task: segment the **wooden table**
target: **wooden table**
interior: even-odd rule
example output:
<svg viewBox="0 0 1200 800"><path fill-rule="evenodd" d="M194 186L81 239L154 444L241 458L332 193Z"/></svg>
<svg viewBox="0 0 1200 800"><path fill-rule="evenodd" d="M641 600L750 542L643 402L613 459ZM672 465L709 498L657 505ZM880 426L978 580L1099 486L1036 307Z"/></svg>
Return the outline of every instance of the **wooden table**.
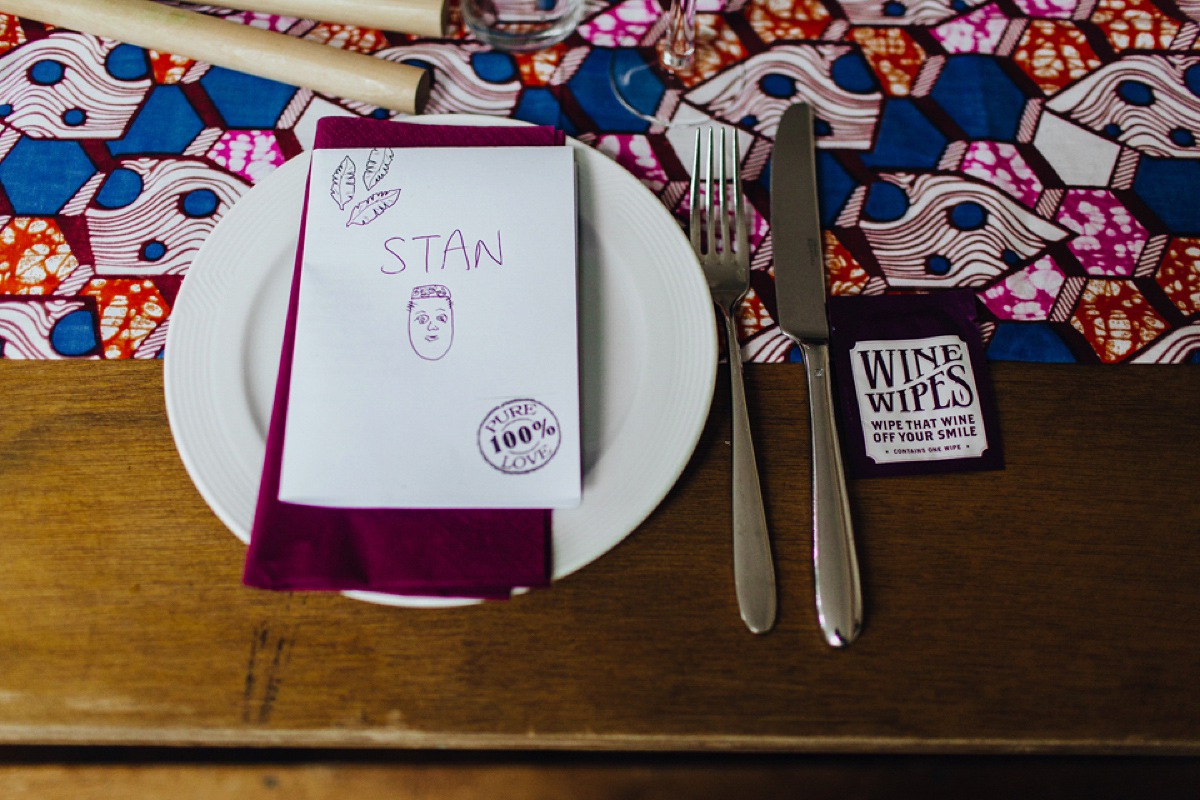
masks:
<svg viewBox="0 0 1200 800"><path fill-rule="evenodd" d="M0 742L446 748L957 753L973 752L1198 753L1200 747L1200 512L1200 368L997 364L991 365L1009 468L1003 472L851 482L866 597L867 626L860 640L844 652L825 647L816 629L810 567L808 439L803 371L794 365L750 366L748 387L780 582L779 624L767 636L751 636L738 619L730 565L728 406L723 370L708 427L680 482L650 519L611 553L550 589L498 604L447 610L395 610L322 594L276 594L243 588L239 581L244 548L206 508L180 463L165 419L160 363L0 363L0 564Z"/></svg>

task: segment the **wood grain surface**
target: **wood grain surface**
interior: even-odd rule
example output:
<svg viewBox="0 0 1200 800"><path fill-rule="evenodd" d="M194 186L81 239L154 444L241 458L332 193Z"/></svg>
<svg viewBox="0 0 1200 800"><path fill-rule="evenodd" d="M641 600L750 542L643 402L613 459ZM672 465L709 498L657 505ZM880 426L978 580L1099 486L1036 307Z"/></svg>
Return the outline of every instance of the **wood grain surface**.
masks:
<svg viewBox="0 0 1200 800"><path fill-rule="evenodd" d="M229 751L92 747L67 747L0 755L0 795L7 800L254 800L345 800L351 798L410 800L710 800L745 798L764 800L868 800L917 797L927 800L1013 800L1122 800L1140 798L1193 800L1200 781L1200 764L1194 759L1171 757L1063 757L728 755L529 753L433 753L426 751Z"/></svg>
<svg viewBox="0 0 1200 800"><path fill-rule="evenodd" d="M825 647L816 628L809 557L809 461L804 379L798 365L750 365L748 390L781 588L779 624L765 637L748 634L737 615L730 564L728 405L722 371L710 421L689 467L661 507L619 547L552 588L499 604L448 610L399 610L322 594L267 593L239 585L244 547L209 511L183 469L166 423L160 363L0 363L0 565L0 742L78 743L865 752L1200 752L1200 546L1200 368L992 364L1008 467L1001 472L851 482L866 597L867 629L845 652Z"/></svg>

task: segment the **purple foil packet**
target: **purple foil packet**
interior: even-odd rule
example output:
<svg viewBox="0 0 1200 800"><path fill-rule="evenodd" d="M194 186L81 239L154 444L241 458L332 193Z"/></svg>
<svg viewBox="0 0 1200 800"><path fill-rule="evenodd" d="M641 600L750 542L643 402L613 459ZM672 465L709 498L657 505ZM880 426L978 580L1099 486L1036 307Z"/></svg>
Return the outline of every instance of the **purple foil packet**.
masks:
<svg viewBox="0 0 1200 800"><path fill-rule="evenodd" d="M828 305L835 384L842 415L842 444L851 475L855 478L1003 469L1004 464L994 401L976 317L975 295L970 289L917 295L844 296L829 298Z"/></svg>

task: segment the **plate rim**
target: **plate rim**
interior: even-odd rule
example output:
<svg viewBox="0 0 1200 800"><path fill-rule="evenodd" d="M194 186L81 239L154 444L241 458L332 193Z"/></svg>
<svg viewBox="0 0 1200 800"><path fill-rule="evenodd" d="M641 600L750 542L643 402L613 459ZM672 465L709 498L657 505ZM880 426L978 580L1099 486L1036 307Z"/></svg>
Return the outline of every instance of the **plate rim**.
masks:
<svg viewBox="0 0 1200 800"><path fill-rule="evenodd" d="M553 579L558 581L599 558L630 535L655 510L677 482L695 450L709 414L717 371L717 330L714 322L678 335L678 341L692 340L692 347L680 349L682 353L692 352L692 367L701 370L691 406L678 411L690 412L691 422L679 436L680 457L673 460L672 469L658 471L660 487L621 526L624 530L618 535L606 537L602 548L570 564L555 564ZM176 447L194 485L217 517L240 540L248 543L249 531L241 519L237 519L208 479L207 466L197 463L197 453L192 451L181 415L187 402L180 372L187 372L171 354L179 347L180 337L188 335L188 312L177 316L179 308L201 303L202 298L193 301L187 280L182 283L172 313L172 325L168 328L164 359L164 389L168 419ZM656 210L658 227L666 220L668 233L659 244L688 261L687 269L672 267L669 274L683 297L677 300L687 313L703 310L702 320L712 318L711 301L699 262L675 217L645 185L607 155L568 136L568 143L594 165L603 164L601 178L613 176ZM409 607L444 607L478 602L467 598L432 598L387 594L366 590L343 590L346 597L385 605ZM420 124L503 125L528 125L520 120L447 113L403 120ZM308 163L311 149L298 154L255 185L241 199L256 191L265 196L271 186L295 180L291 173L301 174L299 163ZM218 250L220 225L232 216L233 208L229 209L198 251L192 263L205 270L207 251ZM563 514L582 513L588 509L585 486L585 501L576 509L554 509L556 523ZM645 319L651 312L645 298L640 298L638 313ZM181 316L183 325L173 322ZM691 320L685 313L680 319Z"/></svg>

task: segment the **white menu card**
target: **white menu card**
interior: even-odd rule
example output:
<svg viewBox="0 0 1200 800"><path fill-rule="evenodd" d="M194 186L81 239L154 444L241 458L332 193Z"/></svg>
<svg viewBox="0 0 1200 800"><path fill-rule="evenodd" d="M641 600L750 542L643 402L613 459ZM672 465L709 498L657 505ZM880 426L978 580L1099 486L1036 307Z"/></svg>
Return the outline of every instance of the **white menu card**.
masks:
<svg viewBox="0 0 1200 800"><path fill-rule="evenodd" d="M575 166L571 147L321 149L313 152L306 211L298 311L279 501L344 508L546 508L575 506L582 497L577 303Z"/></svg>

